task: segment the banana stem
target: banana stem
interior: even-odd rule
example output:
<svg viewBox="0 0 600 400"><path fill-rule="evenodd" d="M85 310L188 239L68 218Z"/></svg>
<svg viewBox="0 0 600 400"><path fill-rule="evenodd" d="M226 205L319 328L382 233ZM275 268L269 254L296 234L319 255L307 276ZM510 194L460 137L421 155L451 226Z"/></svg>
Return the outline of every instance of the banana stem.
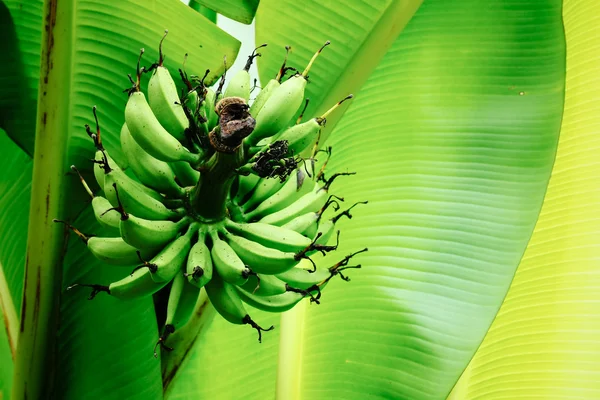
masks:
<svg viewBox="0 0 600 400"><path fill-rule="evenodd" d="M36 131L26 258L17 348L15 358L11 398L35 400L52 397L56 351L56 338L62 269L62 259L65 236L64 228L52 222L53 218L67 218L65 183L65 173L68 168L67 159L67 146L57 146L57 143L67 143L71 132L72 115L70 115L69 98L65 93L71 93L73 81L71 53L75 2L61 2L46 0L43 4L41 20L46 22L42 35L40 81L38 94Z"/></svg>
<svg viewBox="0 0 600 400"><path fill-rule="evenodd" d="M170 352L162 352L161 360L162 368L163 389L164 397L168 398L167 394L170 387L177 372L194 345L197 338L201 336L203 329L209 325L216 314L216 310L211 306L205 291L206 290L202 289L198 297L190 320L180 329L176 330L169 338L168 343L174 350Z"/></svg>
<svg viewBox="0 0 600 400"><path fill-rule="evenodd" d="M191 206L196 215L203 220L209 222L222 220L226 215L226 204L229 192L236 173L235 170L244 164L243 153L243 148L241 145L236 152L231 154L215 152L209 161L203 167L201 171L201 177L193 190L191 197Z"/></svg>
<svg viewBox="0 0 600 400"><path fill-rule="evenodd" d="M276 400L299 400L301 397L301 389L302 371L301 371L303 348L303 337L304 325L307 309L307 301L300 301L295 307L281 314L279 354L276 388Z"/></svg>

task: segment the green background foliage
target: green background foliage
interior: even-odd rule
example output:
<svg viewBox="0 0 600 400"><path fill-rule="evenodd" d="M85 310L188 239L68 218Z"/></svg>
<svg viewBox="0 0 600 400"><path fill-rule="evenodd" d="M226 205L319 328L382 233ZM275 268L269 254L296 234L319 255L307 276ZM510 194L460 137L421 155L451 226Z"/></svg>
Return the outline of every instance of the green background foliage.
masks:
<svg viewBox="0 0 600 400"><path fill-rule="evenodd" d="M187 71L200 75L209 67L213 81L223 70L223 56L233 61L240 43L214 25L214 11L248 24L254 18L256 44L269 43L257 65L262 83L276 75L287 45L293 46L288 63L301 69L324 40L332 40L310 73L308 116L317 115L350 92L357 97L327 122L326 145L333 146L331 171L357 171L357 176L336 181L334 188L349 204L368 199L370 204L355 208L354 219L340 222L342 253L368 246L369 252L361 256L362 269L351 271L352 282L332 281L319 306L302 304L284 315L252 313L262 325L276 325L259 346L252 331L211 317L164 395L159 364L151 355L158 331L151 299L122 302L105 296L89 302L81 292L62 292L57 339L55 395L61 398L220 399L445 399L458 381L449 398L465 400L502 398L562 398L573 393L582 399L598 399L598 315L598 257L597 234L599 227L598 119L600 40L596 23L600 10L593 0L521 0L517 2L465 0L358 0L342 5L334 1L246 0L194 0L191 9L175 0L112 3L84 0L59 8L69 31L56 33L63 61L70 66L62 81L69 92L55 94L47 107L60 115L68 140L53 144L66 155L53 163L57 171L66 171L72 162L89 172L92 148L81 127L92 121L91 106L97 104L107 148L118 156L118 135L124 116L126 74L132 72L139 48L145 46L148 64L157 57L156 44L166 27L170 32L165 44L168 67L175 71L188 51ZM41 153L34 153L35 130L41 116L36 114L37 88L45 67L38 61L46 10L41 2L3 1L0 5L4 52L15 56L0 66L0 150L0 237L0 299L7 327L0 335L0 398L11 393L13 355L8 337L14 336L21 307L29 213L42 201L31 194L31 177ZM94 260L79 241L69 240L65 248L58 246L52 251L65 254L60 288L78 280L109 282L123 276L123 270ZM67 174L60 179L61 212L83 230L100 234L75 178ZM49 229L31 220L28 229Z"/></svg>

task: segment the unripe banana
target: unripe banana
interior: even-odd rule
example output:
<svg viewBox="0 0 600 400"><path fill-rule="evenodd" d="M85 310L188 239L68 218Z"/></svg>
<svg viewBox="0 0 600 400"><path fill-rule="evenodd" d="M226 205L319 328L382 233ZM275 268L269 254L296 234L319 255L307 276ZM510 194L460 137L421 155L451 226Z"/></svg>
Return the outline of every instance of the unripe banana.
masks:
<svg viewBox="0 0 600 400"><path fill-rule="evenodd" d="M321 234L316 240L316 244L327 244L329 240L333 235L335 231L335 226L334 222L330 219L320 219L317 229L317 235Z"/></svg>
<svg viewBox="0 0 600 400"><path fill-rule="evenodd" d="M184 186L192 186L196 185L199 181L200 177L200 172L192 168L189 163L183 162L174 162L170 164L175 174L176 179Z"/></svg>
<svg viewBox="0 0 600 400"><path fill-rule="evenodd" d="M311 212L313 211L300 215L294 218L281 226L286 229L292 230L305 236L311 238L315 236L317 232L317 222L319 218L320 214L317 212Z"/></svg>
<svg viewBox="0 0 600 400"><path fill-rule="evenodd" d="M208 121L208 131L212 131L218 123L218 116L215 110L215 106L217 102L216 93L210 88L208 88L205 99L201 106L202 110Z"/></svg>
<svg viewBox="0 0 600 400"><path fill-rule="evenodd" d="M230 81L224 93L224 97L238 97L242 98L248 102L250 95L251 83L251 79L248 71L243 69L237 72Z"/></svg>
<svg viewBox="0 0 600 400"><path fill-rule="evenodd" d="M161 194L133 179L126 174L110 157L107 151L103 151L97 151L95 157L96 164L95 162L94 172L96 179L102 190L105 190L105 177L108 175L112 175L114 180L121 186L133 192L138 191L154 199L162 202L164 198ZM105 167L100 165L100 163L108 162L108 174L104 169ZM103 156L106 156L106 160L104 160ZM110 201L112 200L107 197Z"/></svg>
<svg viewBox="0 0 600 400"><path fill-rule="evenodd" d="M121 216L119 212L113 208L111 204L106 198L99 196L95 196L92 200L92 205L94 214L97 220L102 226L115 229L119 229L120 220Z"/></svg>
<svg viewBox="0 0 600 400"><path fill-rule="evenodd" d="M186 271L186 275L188 282L197 287L201 288L207 284L212 279L213 273L213 264L210 251L204 241L204 235L202 234L196 243L192 247L188 256Z"/></svg>
<svg viewBox="0 0 600 400"><path fill-rule="evenodd" d="M291 230L276 226L257 222L255 223L236 223L230 220L226 220L225 226L229 231L252 241L257 242L267 247L273 248L285 252L297 252L302 250L311 244L311 239Z"/></svg>
<svg viewBox="0 0 600 400"><path fill-rule="evenodd" d="M276 275L277 278L283 281L292 287L300 289L307 289L326 281L331 277L331 273L328 269L318 268L314 272L298 267L297 267Z"/></svg>
<svg viewBox="0 0 600 400"><path fill-rule="evenodd" d="M116 173L124 173L117 163L112 159L106 150L103 151L97 150L94 157L94 166L93 168L94 176L101 190L103 190L104 186L104 177L106 173L101 163L108 162L109 168ZM103 158L106 157L106 160Z"/></svg>
<svg viewBox="0 0 600 400"><path fill-rule="evenodd" d="M153 157L142 149L132 137L125 123L122 127L120 136L122 148L131 168L141 183L158 191L173 197L183 197L186 191L175 182L175 175L168 163L159 160Z"/></svg>
<svg viewBox="0 0 600 400"><path fill-rule="evenodd" d="M156 349L159 345L167 351L171 351L174 349L164 344L169 336L188 322L193 312L195 302L199 294L198 288L186 284L184 274L178 273L174 278L171 287L167 304L167 310L165 324L163 328L163 332L159 338L155 346L155 357L157 357Z"/></svg>
<svg viewBox="0 0 600 400"><path fill-rule="evenodd" d="M247 281L249 276L252 272L240 258L228 243L220 239L216 233L211 234L212 242L211 256L213 261L214 267L222 279L229 283L236 285L242 285Z"/></svg>
<svg viewBox="0 0 600 400"><path fill-rule="evenodd" d="M301 153L305 150L313 146L318 139L319 134L322 127L326 121L327 116L337 108L345 101L352 98L354 96L350 95L340 101L318 118L314 118L304 123L295 125L287 129L280 134L276 136L275 140L283 140L287 141L289 150L293 155L297 155Z"/></svg>
<svg viewBox="0 0 600 400"><path fill-rule="evenodd" d="M296 173L291 175L283 186L275 193L261 203L253 210L246 215L249 220L254 220L278 211L288 206L300 198L305 194L311 192L315 185L313 181L305 181L303 173Z"/></svg>
<svg viewBox="0 0 600 400"><path fill-rule="evenodd" d="M181 236L170 243L157 255L148 262L146 262L139 268L146 268L150 270L152 279L158 283L171 281L178 272L183 273L182 268L186 261L189 252L191 248L191 240L197 227L195 224L192 224L185 235Z"/></svg>
<svg viewBox="0 0 600 400"><path fill-rule="evenodd" d="M249 110L250 114L256 118L256 117L263 107L267 100L272 94L280 85L279 81L275 79L271 79L261 90L256 98L253 102Z"/></svg>
<svg viewBox="0 0 600 400"><path fill-rule="evenodd" d="M148 153L159 160L166 161L185 161L195 165L200 161L201 156L190 152L176 139L165 130L154 115L143 93L141 92L133 92L130 96L125 109L125 121L133 139Z"/></svg>
<svg viewBox="0 0 600 400"><path fill-rule="evenodd" d="M283 209L260 219L259 222L280 226L285 224L300 215L310 212L315 212L321 209L327 200L328 194L326 190L317 187L310 192L306 194L287 207Z"/></svg>
<svg viewBox="0 0 600 400"><path fill-rule="evenodd" d="M103 226L110 229L114 229L118 230L121 216L119 212L113 208L113 207L107 199L103 197L94 195L89 186L77 168L72 164L71 169L77 173L84 188L92 199L92 208L97 221Z"/></svg>
<svg viewBox="0 0 600 400"><path fill-rule="evenodd" d="M89 238L87 242L87 247L95 257L104 262L113 265L130 266L139 263L139 258L137 253L138 249L128 244L120 237L94 237ZM142 257L151 257L159 251L159 249L147 249L143 250L139 250Z"/></svg>
<svg viewBox="0 0 600 400"><path fill-rule="evenodd" d="M167 221L156 221L139 218L131 214L124 214L120 221L120 233L124 241L134 247L140 249L162 247L173 240L190 222L189 218L184 218L177 222Z"/></svg>
<svg viewBox="0 0 600 400"><path fill-rule="evenodd" d="M152 220L165 220L173 218L177 218L183 216L185 209L180 209L172 210L166 207L163 203L148 196L144 192L136 191L133 187L126 184L123 180L117 178L114 174L107 174L105 178L105 185L104 189L106 197L115 208L122 204L125 210L141 218Z"/></svg>
<svg viewBox="0 0 600 400"><path fill-rule="evenodd" d="M189 126L189 122L183 110L175 83L172 78L168 70L163 66L159 64L154 71L148 83L148 102L157 119L160 123L172 136L182 142L185 138L184 132Z"/></svg>
<svg viewBox="0 0 600 400"><path fill-rule="evenodd" d="M262 139L276 134L289 125L292 119L299 109L304 99L304 92L307 82L306 77L315 59L329 42L325 42L327 43L315 54L302 74L298 74L290 78L273 91L266 101L260 112L256 114L256 125L252 134L246 138L245 142L248 147L255 145Z"/></svg>
<svg viewBox="0 0 600 400"><path fill-rule="evenodd" d="M280 83L285 74L289 70L295 70L295 68L290 68L286 67L287 59L291 47L286 45L286 54L283 62L277 75L275 79L271 79L261 90L256 98L253 102L250 108L250 114L255 117L260 111L263 107L267 100L272 94L280 85Z"/></svg>
<svg viewBox="0 0 600 400"><path fill-rule="evenodd" d="M88 287L92 288L92 292L89 299L93 299L97 293L103 291L114 297L124 300L134 299L151 295L155 293L167 285L168 281L159 283L156 282L152 279L150 270L137 269L129 275L122 279L112 283L108 286L100 285L77 284L69 286L66 290L69 290L77 286Z"/></svg>
<svg viewBox="0 0 600 400"><path fill-rule="evenodd" d="M242 204L245 202L247 194L251 193L260 181L261 179L258 175L251 174L247 176L238 176L238 182L237 189L235 195L235 200L236 204Z"/></svg>
<svg viewBox="0 0 600 400"><path fill-rule="evenodd" d="M205 286L207 294L212 304L219 314L228 321L235 324L245 324L244 319L248 314L234 286L226 282L216 273L211 280Z"/></svg>
<svg viewBox="0 0 600 400"><path fill-rule="evenodd" d="M246 264L255 272L261 274L270 274L272 275L281 273L295 266L298 262L293 252L283 252L279 250L267 247L242 237L227 233L226 238L229 244L242 261Z"/></svg>
<svg viewBox="0 0 600 400"><path fill-rule="evenodd" d="M239 287L248 292L258 296L270 296L287 292L286 291L286 283L273 275L259 274L255 276L250 276L248 280L245 284Z"/></svg>
<svg viewBox="0 0 600 400"><path fill-rule="evenodd" d="M274 312L278 313L286 311L292 308L306 296L303 294L289 291L284 293L268 296L263 296L253 295L252 293L240 288L235 288L240 298L246 303L255 308L270 312Z"/></svg>
<svg viewBox="0 0 600 400"><path fill-rule="evenodd" d="M247 211L251 210L271 196L277 192L282 187L282 183L278 179L274 178L262 178L255 187L253 192L251 196L243 206L243 210L247 212Z"/></svg>

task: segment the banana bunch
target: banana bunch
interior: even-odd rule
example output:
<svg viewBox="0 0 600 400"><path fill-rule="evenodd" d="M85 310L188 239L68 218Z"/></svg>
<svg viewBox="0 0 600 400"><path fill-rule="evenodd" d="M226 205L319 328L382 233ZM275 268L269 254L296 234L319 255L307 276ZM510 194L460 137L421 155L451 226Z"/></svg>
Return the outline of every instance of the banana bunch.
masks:
<svg viewBox="0 0 600 400"><path fill-rule="evenodd" d="M335 223L342 217L353 218L349 211L358 203L330 217L324 215L331 210L339 211L344 199L330 192L336 177L354 174L349 172L336 173L326 178L325 169L332 150L317 150L318 136L326 118L344 99L323 115L303 123L293 121L302 103L310 67L328 42L315 55L302 73L286 66L287 56L278 73L252 102L249 69L261 46L250 55L245 68L235 74L224 92L224 76L215 92L204 84L208 70L202 80L179 69L180 84L163 65L162 39L158 62L146 68L140 66L143 48L137 63L136 77L132 79L119 138L124 161L118 164L103 145L98 117L93 107L97 130L85 127L96 149L92 170L99 190L95 193L76 168L72 166L89 196L97 221L112 233L111 237L100 237L83 233L65 221L61 221L83 241L94 256L105 263L127 267L128 272L123 279L107 284L76 283L67 288L88 287L92 289L90 300L102 291L121 300L151 295L161 290L169 291L165 326L156 344L169 351L168 336L188 321L197 296L203 289L220 315L233 324L248 325L257 330L260 342L264 329L250 317L252 307L276 313L288 310L305 298L319 305L322 291L334 275L348 281L343 271L361 265L348 265L351 258L367 249L350 254L329 267L317 266L313 256L336 251L341 237ZM140 91L142 74L150 74L147 93ZM306 160L299 155L312 150L312 155ZM285 76L290 70L296 72L285 81ZM316 159L323 154L327 156L323 163Z"/></svg>

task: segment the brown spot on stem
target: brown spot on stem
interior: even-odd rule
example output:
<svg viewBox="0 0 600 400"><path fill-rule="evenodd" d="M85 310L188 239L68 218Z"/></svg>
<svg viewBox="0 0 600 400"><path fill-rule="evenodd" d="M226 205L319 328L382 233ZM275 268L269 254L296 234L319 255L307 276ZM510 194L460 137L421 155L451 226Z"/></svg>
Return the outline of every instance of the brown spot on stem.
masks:
<svg viewBox="0 0 600 400"><path fill-rule="evenodd" d="M44 73L44 83L47 84L48 82L48 76L53 67L52 58L54 42L54 28L56 24L57 4L58 0L50 0L48 6L48 10L45 19L45 23L44 28L47 34L44 52L42 56L45 62L46 66Z"/></svg>
<svg viewBox="0 0 600 400"><path fill-rule="evenodd" d="M47 112L44 112L42 118L42 124L45 125L46 125L47 121Z"/></svg>
<svg viewBox="0 0 600 400"><path fill-rule="evenodd" d="M39 317L40 306L41 300L41 267L38 267L37 273L36 292L36 293L34 301L34 306L33 317L34 321L37 321Z"/></svg>
<svg viewBox="0 0 600 400"><path fill-rule="evenodd" d="M20 327L20 333L24 332L25 327L26 311L27 301L26 303L27 296L24 295L22 301ZM28 282L29 259L27 254L26 259L25 272L24 283L23 292L25 295L26 291Z"/></svg>
<svg viewBox="0 0 600 400"><path fill-rule="evenodd" d="M46 218L46 220L48 220L49 214L50 198L50 194L51 190L50 185L48 185L47 190L45 202L46 208L45 212Z"/></svg>

